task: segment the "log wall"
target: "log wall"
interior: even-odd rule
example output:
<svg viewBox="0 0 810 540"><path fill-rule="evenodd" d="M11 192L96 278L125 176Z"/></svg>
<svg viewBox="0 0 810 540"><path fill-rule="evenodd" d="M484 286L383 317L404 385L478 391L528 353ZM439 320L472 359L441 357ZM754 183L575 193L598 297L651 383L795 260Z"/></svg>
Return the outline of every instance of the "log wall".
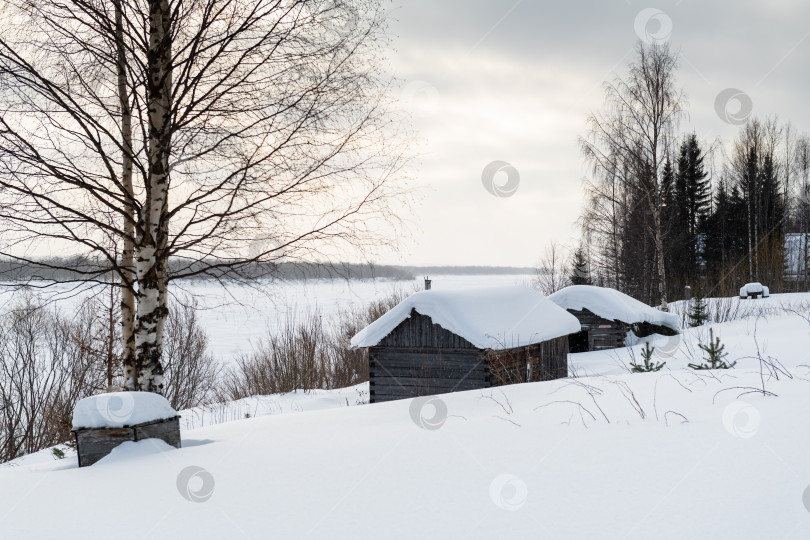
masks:
<svg viewBox="0 0 810 540"><path fill-rule="evenodd" d="M466 390L491 387L491 380L484 354L475 349L407 348L395 348L371 347L369 354L370 402L378 402Z"/></svg>
<svg viewBox="0 0 810 540"><path fill-rule="evenodd" d="M79 467L90 466L109 454L114 448L127 441L137 441L150 438L160 439L172 446L179 448L181 444L179 421L179 416L174 418L144 423L129 427L117 428L86 428L73 431L77 444Z"/></svg>
<svg viewBox="0 0 810 540"><path fill-rule="evenodd" d="M568 373L567 358L569 346L567 336L528 346L500 351L490 351L487 356L493 386L529 382L544 381L567 377Z"/></svg>
<svg viewBox="0 0 810 540"><path fill-rule="evenodd" d="M539 344L497 352L478 349L468 341L436 324L428 317L412 311L411 316L398 326L376 346L369 349L370 403L466 390L487 388L504 384L526 382L528 375L532 381L545 380L567 376L568 338L564 337ZM527 362L531 367L527 372Z"/></svg>
<svg viewBox="0 0 810 540"><path fill-rule="evenodd" d="M567 310L571 313L579 320L583 331L587 331L588 347L587 351L594 351L624 347L629 325L619 321L612 321L598 316L586 309L581 310ZM574 352L586 352L584 351L571 351Z"/></svg>

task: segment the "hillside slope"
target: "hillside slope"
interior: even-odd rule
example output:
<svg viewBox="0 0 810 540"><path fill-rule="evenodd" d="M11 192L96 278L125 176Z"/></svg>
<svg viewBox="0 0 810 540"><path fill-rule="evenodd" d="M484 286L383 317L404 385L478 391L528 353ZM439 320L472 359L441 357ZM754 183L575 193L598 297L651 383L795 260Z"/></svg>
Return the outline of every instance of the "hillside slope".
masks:
<svg viewBox="0 0 810 540"><path fill-rule="evenodd" d="M646 374L625 373L628 350L573 355L570 364L581 377L356 407L362 388L265 398L282 405L262 410L271 414L212 425L215 418L183 433L183 449L175 450L153 440L126 444L94 466L78 470L75 458L21 461L0 470L0 526L3 538L188 538L192 539L291 538L552 538L613 539L752 538L807 539L810 535L810 470L807 466L810 433L810 324L798 315L785 314L764 319L746 319L713 326L739 364L734 370L697 372L683 368L705 328L688 331L664 371ZM783 365L771 376L760 374L757 342L763 361L776 357ZM769 395L751 391L764 385Z"/></svg>

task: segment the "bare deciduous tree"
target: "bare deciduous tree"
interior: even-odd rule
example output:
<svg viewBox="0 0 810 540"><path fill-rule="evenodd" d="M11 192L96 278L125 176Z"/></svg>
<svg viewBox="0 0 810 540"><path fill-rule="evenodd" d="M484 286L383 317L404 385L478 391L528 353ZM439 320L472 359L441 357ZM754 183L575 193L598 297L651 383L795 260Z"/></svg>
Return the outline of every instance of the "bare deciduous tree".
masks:
<svg viewBox="0 0 810 540"><path fill-rule="evenodd" d="M569 262L569 258L564 249L560 244L552 241L546 247L536 270L535 285L544 295L548 296L569 285L570 285L569 273L570 267Z"/></svg>
<svg viewBox="0 0 810 540"><path fill-rule="evenodd" d="M596 183L604 183L596 193L610 194L612 201L621 201L619 208L611 207L611 211L619 211L627 218L627 210L638 204L644 205L650 217L643 232L648 235L654 246L658 297L663 310L667 306L665 257L663 252L665 231L662 219L662 185L661 178L667 154L675 137L675 131L683 111L684 96L676 86L675 77L677 57L666 44L638 44L636 61L630 62L627 77L616 77L614 81L605 85L606 102L603 110L590 116L588 120L590 133L579 142L587 162L591 165ZM630 190L640 194L639 200L628 196ZM617 186L617 174L619 179L627 179Z"/></svg>
<svg viewBox="0 0 810 540"><path fill-rule="evenodd" d="M205 275L238 277L255 262L338 258L348 247L364 250L392 240L389 227L396 219L388 204L404 195L398 181L404 164L403 141L387 107L387 82L378 66L386 39L385 14L378 0L338 0L323 3L299 0L116 0L110 4L101 0L11 0L0 36L0 172L2 239L0 254L46 269L51 264L31 255L61 249L84 256L69 279L108 284L111 270L121 288L127 388L162 392L161 360L169 280ZM176 263L169 273L169 258Z"/></svg>

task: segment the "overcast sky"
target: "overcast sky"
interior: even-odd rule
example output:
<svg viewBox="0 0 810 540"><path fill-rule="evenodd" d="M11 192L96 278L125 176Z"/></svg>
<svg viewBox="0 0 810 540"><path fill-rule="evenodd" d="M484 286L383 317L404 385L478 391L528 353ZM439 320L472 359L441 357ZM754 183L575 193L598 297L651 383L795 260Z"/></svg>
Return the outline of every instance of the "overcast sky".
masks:
<svg viewBox="0 0 810 540"><path fill-rule="evenodd" d="M548 241L568 242L576 238L575 222L583 205L582 180L587 172L578 149L577 137L585 133L585 117L603 103L602 82L624 71L638 40L666 40L681 53L680 83L688 97L689 118L682 124L682 131L695 130L702 140L733 139L739 127L726 122L715 110L716 96L728 88L737 89L750 98L755 116L776 115L803 131L810 131L810 3L805 0L665 1L656 3L621 0L558 1L516 0L408 0L394 10L395 49L390 60L396 75L403 80L402 99L413 113L421 157L413 172L423 197L411 210L411 235L396 254L383 254L377 262L403 264L535 265ZM486 190L481 179L485 167L495 160L510 164L520 177L517 189L509 196L496 196ZM510 188L506 171L495 176L495 187ZM728 114L739 113L740 101L730 100Z"/></svg>

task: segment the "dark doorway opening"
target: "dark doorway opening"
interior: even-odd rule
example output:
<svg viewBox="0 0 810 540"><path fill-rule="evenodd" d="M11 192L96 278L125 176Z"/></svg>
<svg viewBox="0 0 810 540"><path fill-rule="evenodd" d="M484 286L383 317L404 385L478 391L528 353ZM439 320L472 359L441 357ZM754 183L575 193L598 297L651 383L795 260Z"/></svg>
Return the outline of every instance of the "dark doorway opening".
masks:
<svg viewBox="0 0 810 540"><path fill-rule="evenodd" d="M584 330L575 334L569 335L569 352L572 353L588 352L589 348L588 331Z"/></svg>

